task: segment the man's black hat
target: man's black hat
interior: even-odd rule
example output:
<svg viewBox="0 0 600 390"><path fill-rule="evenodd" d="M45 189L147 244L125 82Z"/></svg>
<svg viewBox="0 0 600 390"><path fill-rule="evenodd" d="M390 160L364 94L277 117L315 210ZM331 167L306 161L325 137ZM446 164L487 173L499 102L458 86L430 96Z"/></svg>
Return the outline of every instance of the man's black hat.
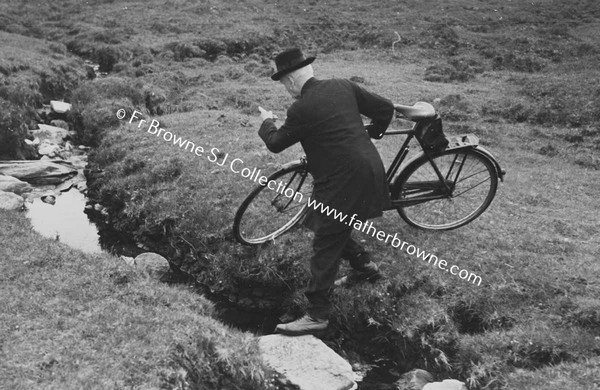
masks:
<svg viewBox="0 0 600 390"><path fill-rule="evenodd" d="M298 48L292 48L286 50L279 54L275 58L275 63L277 68L277 72L271 76L272 80L278 81L286 74L310 64L317 58L315 57L311 57L305 58L303 52Z"/></svg>

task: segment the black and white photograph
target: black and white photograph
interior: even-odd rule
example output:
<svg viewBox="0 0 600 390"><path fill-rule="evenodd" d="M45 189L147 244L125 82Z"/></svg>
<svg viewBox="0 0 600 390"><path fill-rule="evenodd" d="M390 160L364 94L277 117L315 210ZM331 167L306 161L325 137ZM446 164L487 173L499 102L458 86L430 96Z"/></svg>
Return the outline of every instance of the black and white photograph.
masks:
<svg viewBox="0 0 600 390"><path fill-rule="evenodd" d="M22 0L0 0L0 389L315 390L600 390L600 3L595 0Z"/></svg>

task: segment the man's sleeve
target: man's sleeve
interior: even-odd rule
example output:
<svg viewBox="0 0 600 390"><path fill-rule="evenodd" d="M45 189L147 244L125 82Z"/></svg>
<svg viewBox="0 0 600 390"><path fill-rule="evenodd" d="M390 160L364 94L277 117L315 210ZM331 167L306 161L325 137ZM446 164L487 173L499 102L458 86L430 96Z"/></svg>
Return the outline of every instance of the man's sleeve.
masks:
<svg viewBox="0 0 600 390"><path fill-rule="evenodd" d="M392 120L394 112L394 107L391 101L376 94L372 93L352 82L351 83L357 99L359 111L362 114L372 119L371 124L367 126L367 130L372 138L381 138Z"/></svg>
<svg viewBox="0 0 600 390"><path fill-rule="evenodd" d="M259 135L267 147L271 152L278 153L301 140L304 133L302 124L297 110L292 105L287 113L287 117L284 123L278 130L273 120L267 119L263 122L258 132Z"/></svg>

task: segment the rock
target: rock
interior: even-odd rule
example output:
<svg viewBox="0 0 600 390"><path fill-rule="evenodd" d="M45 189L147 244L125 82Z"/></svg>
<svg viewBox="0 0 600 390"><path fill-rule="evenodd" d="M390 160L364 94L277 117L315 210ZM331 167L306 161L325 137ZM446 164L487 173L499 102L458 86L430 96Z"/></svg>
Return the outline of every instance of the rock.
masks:
<svg viewBox="0 0 600 390"><path fill-rule="evenodd" d="M41 144L38 149L38 153L41 155L46 155L51 158L55 157L61 152L61 148L58 144L51 143L47 140L44 140Z"/></svg>
<svg viewBox="0 0 600 390"><path fill-rule="evenodd" d="M135 266L143 270L150 276L155 279L159 280L166 274L170 271L170 266L168 260L158 254L150 252L146 252L139 255L135 257L134 262Z"/></svg>
<svg viewBox="0 0 600 390"><path fill-rule="evenodd" d="M290 384L295 385L301 390L348 390L356 388L352 369L349 363L343 359L316 337L309 335L293 337L275 334L260 337L258 340L262 358L270 367L287 380Z"/></svg>
<svg viewBox="0 0 600 390"><path fill-rule="evenodd" d="M41 195L41 200L45 203L53 205L56 203L56 194L53 192L55 191L49 191Z"/></svg>
<svg viewBox="0 0 600 390"><path fill-rule="evenodd" d="M69 131L62 128L43 124L39 124L39 130L29 130L30 134L36 137L40 138L41 142L47 140L51 143L61 145L64 143L64 138L68 136Z"/></svg>
<svg viewBox="0 0 600 390"><path fill-rule="evenodd" d="M0 191L11 192L16 194L21 195L26 192L30 192L34 189L30 184L11 176L0 175Z"/></svg>
<svg viewBox="0 0 600 390"><path fill-rule="evenodd" d="M0 191L0 209L11 210L21 210L24 204L24 199L20 196L11 192Z"/></svg>
<svg viewBox="0 0 600 390"><path fill-rule="evenodd" d="M454 379L447 379L440 382L435 382L426 384L422 389L425 390L467 390L465 383L459 381Z"/></svg>
<svg viewBox="0 0 600 390"><path fill-rule="evenodd" d="M0 161L0 174L12 176L21 180L35 185L54 184L58 184L77 175L77 170L71 167L62 164L58 164L50 161L43 161L39 160L31 161L23 160L25 161Z"/></svg>
<svg viewBox="0 0 600 390"><path fill-rule="evenodd" d="M421 369L415 369L403 375L401 379L395 383L397 388L403 390L467 390L466 385L462 382L452 379L443 380L442 382L433 382L434 378L433 375L426 371Z"/></svg>
<svg viewBox="0 0 600 390"><path fill-rule="evenodd" d="M401 379L396 382L395 384L398 389L405 390L422 390L425 385L429 383L434 381L433 375L425 370L419 369L414 369L402 375Z"/></svg>
<svg viewBox="0 0 600 390"><path fill-rule="evenodd" d="M52 100L51 102L50 100L50 106L52 110L53 111L59 114L63 114L70 110L73 106L69 103L64 102Z"/></svg>
<svg viewBox="0 0 600 390"><path fill-rule="evenodd" d="M87 155L73 155L69 160L75 168L82 169L86 167L88 160Z"/></svg>
<svg viewBox="0 0 600 390"><path fill-rule="evenodd" d="M70 190L73 186L76 186L76 184L73 180L69 180L69 181L64 182L56 187L55 190L57 192L66 192Z"/></svg>
<svg viewBox="0 0 600 390"><path fill-rule="evenodd" d="M65 160L67 160L72 157L73 153L65 150L63 149L61 149L57 154L57 156Z"/></svg>
<svg viewBox="0 0 600 390"><path fill-rule="evenodd" d="M27 145L32 146L36 146L40 144L41 143L40 139L36 137L34 140L24 139L24 141Z"/></svg>
<svg viewBox="0 0 600 390"><path fill-rule="evenodd" d="M59 119L55 119L50 122L50 125L64 129L69 130L69 126L67 122L63 120Z"/></svg>

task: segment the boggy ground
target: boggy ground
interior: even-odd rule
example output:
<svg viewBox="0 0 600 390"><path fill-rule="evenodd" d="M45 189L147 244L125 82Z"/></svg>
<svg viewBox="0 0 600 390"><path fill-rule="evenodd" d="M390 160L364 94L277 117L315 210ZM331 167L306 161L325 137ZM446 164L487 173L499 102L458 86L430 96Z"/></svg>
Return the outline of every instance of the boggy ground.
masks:
<svg viewBox="0 0 600 390"><path fill-rule="evenodd" d="M244 161L245 166L270 172L302 154L298 146L277 156L267 152L257 135L257 105L272 109L282 118L291 101L282 87L270 81L270 54L295 41L319 56L314 68L320 77L352 77L370 89L401 103L438 99L447 134L475 132L508 172L490 209L474 223L452 232L424 232L407 227L394 212L386 213L376 226L482 277L481 286L471 284L357 232L382 265L388 279L376 285L336 291L334 320L326 341L337 350L368 365L385 358L398 373L417 367L465 380L471 388L591 388L598 383L599 319L597 252L599 140L598 44L599 10L595 2L485 2L463 0L442 7L432 2L378 2L376 8L369 4L298 2L270 6L258 1L235 2L100 3L86 8L66 1L67 13L46 9L48 19L34 28L31 19L38 11L27 5L5 8L5 30L59 41L72 53L98 61L109 77L83 83L63 95L76 106L71 121L83 141L97 147L92 156L90 195L109 208L108 227L163 255L194 277L211 293L242 307L298 312L303 304L301 290L307 279L306 261L310 253L310 234L300 229L262 248L244 248L235 242L230 232L233 213L254 184L231 170L182 149L126 121L135 109L175 135ZM386 163L390 162L398 141L386 138L376 143ZM119 121L115 115L120 107L126 110L126 119Z"/></svg>

